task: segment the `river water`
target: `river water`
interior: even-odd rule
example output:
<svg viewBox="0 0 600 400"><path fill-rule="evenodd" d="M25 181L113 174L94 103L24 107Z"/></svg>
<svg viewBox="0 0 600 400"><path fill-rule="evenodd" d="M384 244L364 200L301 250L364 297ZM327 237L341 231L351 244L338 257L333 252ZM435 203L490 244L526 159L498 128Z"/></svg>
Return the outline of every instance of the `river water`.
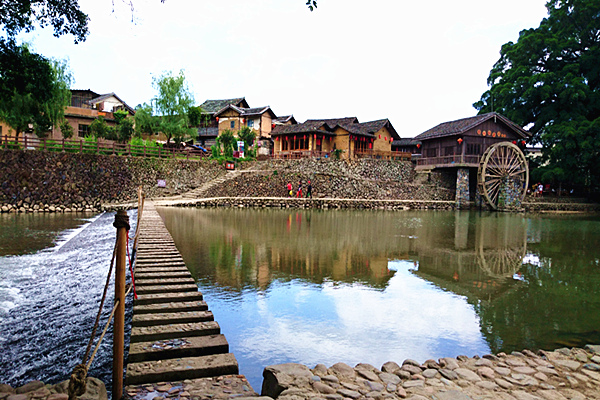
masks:
<svg viewBox="0 0 600 400"><path fill-rule="evenodd" d="M299 362L307 365L364 362L380 367L385 361L424 360L431 358L539 348L549 349L600 342L600 217L587 215L553 216L463 212L413 211L402 212L360 211L237 210L162 208L158 209L229 342L231 349L254 389L260 391L263 367L274 363ZM89 221L62 215L55 224L37 223L49 229L31 229L31 223L0 218L4 255L0 260L0 338L0 380L14 384L37 378L51 382L65 379L73 365L65 360L81 358L108 267L102 256L110 253L114 242L113 216L106 214ZM92 374L110 383L110 344L106 344ZM4 234L7 225L17 233ZM23 237L32 247L22 246Z"/></svg>
<svg viewBox="0 0 600 400"><path fill-rule="evenodd" d="M112 225L114 221L114 212L100 215L81 214L0 214L0 382L17 386L32 380L41 380L47 383L57 383L68 378L74 366L81 362L95 319L109 267L117 231ZM109 393L112 374L112 327L103 342L88 374L106 382ZM100 333L111 311L114 295L114 283L111 283L99 330ZM130 220L134 230L136 213L130 211ZM127 315L127 324L131 319L131 303Z"/></svg>

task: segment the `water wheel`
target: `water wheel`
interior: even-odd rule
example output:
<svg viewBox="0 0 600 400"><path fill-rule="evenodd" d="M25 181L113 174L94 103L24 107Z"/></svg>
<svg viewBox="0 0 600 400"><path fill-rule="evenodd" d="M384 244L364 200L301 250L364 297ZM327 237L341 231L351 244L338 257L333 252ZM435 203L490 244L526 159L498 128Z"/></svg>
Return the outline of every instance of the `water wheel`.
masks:
<svg viewBox="0 0 600 400"><path fill-rule="evenodd" d="M520 208L520 205L526 193L529 181L529 173L528 164L524 154L515 144L508 142L498 142L487 148L481 159L478 174L478 188L480 194L490 207L494 210L512 208Z"/></svg>

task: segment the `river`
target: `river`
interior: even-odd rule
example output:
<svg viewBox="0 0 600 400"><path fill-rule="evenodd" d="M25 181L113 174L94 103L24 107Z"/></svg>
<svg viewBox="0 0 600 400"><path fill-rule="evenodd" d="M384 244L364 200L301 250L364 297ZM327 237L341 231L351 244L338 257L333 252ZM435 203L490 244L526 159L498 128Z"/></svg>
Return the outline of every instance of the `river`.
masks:
<svg viewBox="0 0 600 400"><path fill-rule="evenodd" d="M379 367L386 361L416 360L514 350L574 346L600 342L600 218L595 215L530 215L499 213L421 211L346 211L159 208L159 211L230 344L230 348L255 390L260 391L263 367L274 363L299 362L312 367L317 363L331 364L340 361L353 365L362 361ZM111 250L114 240L111 215L104 215L93 221L79 221L82 227L61 231L45 250L33 249L27 254L0 257L1 288L17 294L0 320L2 354L0 358L0 380L13 384L36 378L51 381L65 378L70 367L47 373L54 360L70 359L83 352L79 344L69 344L94 317L88 298L99 298L105 271L99 255ZM110 379L109 351L101 359L96 374ZM5 369L15 361L21 364L24 372ZM79 258L78 267L62 264L71 258ZM70 307L73 311L65 318L57 310ZM51 347L56 355L38 356ZM32 236L53 235L40 231ZM20 270L28 270L26 278Z"/></svg>

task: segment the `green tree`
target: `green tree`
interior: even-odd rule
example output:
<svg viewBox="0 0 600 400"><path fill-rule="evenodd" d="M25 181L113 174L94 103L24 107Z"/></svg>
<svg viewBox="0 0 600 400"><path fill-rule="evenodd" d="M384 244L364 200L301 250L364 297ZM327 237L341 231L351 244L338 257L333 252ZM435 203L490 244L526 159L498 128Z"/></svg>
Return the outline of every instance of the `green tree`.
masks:
<svg viewBox="0 0 600 400"><path fill-rule="evenodd" d="M191 127L196 127L200 126L203 120L203 115L201 107L197 106L195 107L191 107L188 111L188 113L189 123Z"/></svg>
<svg viewBox="0 0 600 400"><path fill-rule="evenodd" d="M222 153L226 158L230 158L233 156L234 146L235 141L236 143L236 138L233 131L229 130L225 130L218 136L218 140L217 144L222 148Z"/></svg>
<svg viewBox="0 0 600 400"><path fill-rule="evenodd" d="M517 43L509 42L502 46L499 59L493 67L488 78L489 88L473 106L481 113L496 111L503 114L516 123L527 128L532 134L531 143L542 143L544 160L549 163L544 167L544 179L561 181L584 185L589 188L597 186L600 178L600 138L599 134L600 110L600 0L551 0L547 3L548 17L542 20L539 27L521 31Z"/></svg>
<svg viewBox="0 0 600 400"><path fill-rule="evenodd" d="M35 23L41 27L50 26L54 27L54 36L58 37L67 34L72 34L75 38L75 42L84 41L89 32L87 24L89 19L88 16L79 9L78 0L2 0L0 3L0 24L2 28L7 34L9 38L13 38L22 31L29 32L33 30Z"/></svg>
<svg viewBox="0 0 600 400"><path fill-rule="evenodd" d="M17 46L13 40L6 40L0 39L0 120L4 121L16 131L16 136L32 127L35 133L40 137L44 137L52 126L58 125L64 117L64 107L70 103L70 93L69 89L71 77L67 70L66 62L56 62L30 51L26 45Z"/></svg>
<svg viewBox="0 0 600 400"><path fill-rule="evenodd" d="M117 141L121 143L125 143L129 141L133 137L134 133L134 118L125 118L118 123L116 127L116 131Z"/></svg>
<svg viewBox="0 0 600 400"><path fill-rule="evenodd" d="M159 119L155 116L153 114L152 106L146 103L136 106L135 121L135 133L137 137L141 137L142 134L153 135L159 132Z"/></svg>
<svg viewBox="0 0 600 400"><path fill-rule="evenodd" d="M60 124L60 128L63 138L68 140L74 136L74 130L72 126L69 122L65 120Z"/></svg>
<svg viewBox="0 0 600 400"><path fill-rule="evenodd" d="M103 116L100 116L94 120L90 125L90 131L92 135L97 138L113 139L114 132L114 128L108 125L106 121Z"/></svg>
<svg viewBox="0 0 600 400"><path fill-rule="evenodd" d="M152 102L154 114L159 117L159 129L167 138L167 144L173 139L177 144L183 141L188 137L195 138L197 135L197 131L189 126L188 112L193 105L194 101L193 97L185 81L185 77L182 70L179 75L174 76L170 73L165 73L159 77L153 79L153 85L158 93Z"/></svg>
<svg viewBox="0 0 600 400"><path fill-rule="evenodd" d="M238 137L244 142L245 146L245 151L248 155L252 157L253 153L251 149L250 148L254 143L254 141L256 137L256 132L245 125L238 133Z"/></svg>

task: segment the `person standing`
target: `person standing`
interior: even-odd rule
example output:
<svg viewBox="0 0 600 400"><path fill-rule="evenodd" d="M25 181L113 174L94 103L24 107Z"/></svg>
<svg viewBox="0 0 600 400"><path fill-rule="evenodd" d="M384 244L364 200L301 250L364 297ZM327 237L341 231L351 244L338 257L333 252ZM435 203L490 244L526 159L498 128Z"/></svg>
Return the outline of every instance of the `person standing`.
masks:
<svg viewBox="0 0 600 400"><path fill-rule="evenodd" d="M306 194L306 198L309 198L309 196L312 200L312 188L311 181L309 180L307 185Z"/></svg>
<svg viewBox="0 0 600 400"><path fill-rule="evenodd" d="M288 182L287 186L287 190L290 197L292 197L293 193L292 185L291 182Z"/></svg>
<svg viewBox="0 0 600 400"><path fill-rule="evenodd" d="M302 198L302 184L301 180L299 181L298 190L296 196L296 198Z"/></svg>

